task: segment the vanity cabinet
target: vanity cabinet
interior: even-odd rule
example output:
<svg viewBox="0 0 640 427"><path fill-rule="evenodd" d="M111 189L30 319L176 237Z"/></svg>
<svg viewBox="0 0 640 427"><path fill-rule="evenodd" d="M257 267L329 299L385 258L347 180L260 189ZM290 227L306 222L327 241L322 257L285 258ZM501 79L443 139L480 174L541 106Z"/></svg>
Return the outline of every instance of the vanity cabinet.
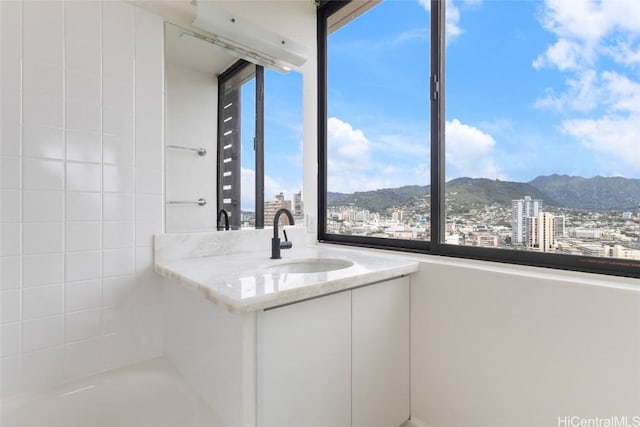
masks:
<svg viewBox="0 0 640 427"><path fill-rule="evenodd" d="M305 426L310 427L349 427L351 423L351 292L342 292L263 312L262 365L262 403L263 423L258 422L258 426L271 427Z"/></svg>
<svg viewBox="0 0 640 427"><path fill-rule="evenodd" d="M410 418L410 277L403 277L389 281L359 288L352 291L352 427L380 427L399 426Z"/></svg>
<svg viewBox="0 0 640 427"><path fill-rule="evenodd" d="M331 427L391 427L400 425L410 417L409 302L410 280L407 276L265 311L260 315L258 337L258 426L273 427L304 426Z"/></svg>

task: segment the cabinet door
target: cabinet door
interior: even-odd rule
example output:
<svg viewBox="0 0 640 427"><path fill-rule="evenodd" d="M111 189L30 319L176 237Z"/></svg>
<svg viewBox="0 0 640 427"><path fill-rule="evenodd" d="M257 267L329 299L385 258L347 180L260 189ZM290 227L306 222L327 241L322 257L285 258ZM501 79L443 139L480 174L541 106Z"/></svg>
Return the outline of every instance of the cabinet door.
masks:
<svg viewBox="0 0 640 427"><path fill-rule="evenodd" d="M410 414L410 281L409 276L357 289L352 292L352 322L353 360L352 369L353 427L392 427L399 426L409 418Z"/></svg>
<svg viewBox="0 0 640 427"><path fill-rule="evenodd" d="M346 427L351 425L351 292L344 292L267 311L262 315L262 396L257 397L262 401L261 424L266 427Z"/></svg>

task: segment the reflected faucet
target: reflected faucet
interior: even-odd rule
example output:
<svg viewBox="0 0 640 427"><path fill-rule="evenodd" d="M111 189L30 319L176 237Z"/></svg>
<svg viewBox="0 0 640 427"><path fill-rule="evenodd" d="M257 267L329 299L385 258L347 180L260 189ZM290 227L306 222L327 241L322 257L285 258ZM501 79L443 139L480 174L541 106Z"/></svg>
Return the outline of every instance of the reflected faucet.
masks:
<svg viewBox="0 0 640 427"><path fill-rule="evenodd" d="M280 208L276 213L274 217L274 234L272 240L272 254L271 259L280 259L281 257L280 253L281 249L288 249L292 248L292 242L288 241L285 229L283 229L283 233L285 238L285 242L281 242L278 236L278 231L279 221L280 215L284 213L288 217L289 225L294 225L295 223L293 216L289 210L285 208Z"/></svg>
<svg viewBox="0 0 640 427"><path fill-rule="evenodd" d="M224 230L229 230L229 218L228 213L225 209L221 209L218 213L217 217L217 221L216 226L217 224L217 230L219 231L221 230L220 225L220 220L222 215L224 215L225 219L224 226Z"/></svg>

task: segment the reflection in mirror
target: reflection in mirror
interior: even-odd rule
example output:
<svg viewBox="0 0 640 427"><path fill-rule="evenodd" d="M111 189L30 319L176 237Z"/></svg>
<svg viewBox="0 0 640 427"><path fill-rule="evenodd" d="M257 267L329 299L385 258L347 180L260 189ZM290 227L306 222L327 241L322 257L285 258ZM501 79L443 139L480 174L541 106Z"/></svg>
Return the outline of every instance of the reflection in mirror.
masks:
<svg viewBox="0 0 640 427"><path fill-rule="evenodd" d="M264 221L266 226L272 225L275 212L282 207L288 208L293 214L297 224L303 224L304 209L302 192L303 174L302 148L303 144L303 104L302 93L303 83L301 74L294 72L284 74L271 70L265 70L265 107L264 128L265 150L265 168L264 189L265 199L264 210L265 214ZM286 217L282 216L281 223L286 223Z"/></svg>
<svg viewBox="0 0 640 427"><path fill-rule="evenodd" d="M243 228L261 228L272 225L275 212L282 207L287 208L301 221L303 216L302 187L302 76L296 73L283 74L272 70L265 70L262 83L260 77L261 67L240 61L219 77L220 115L219 119L218 206L229 212L232 229ZM286 217L281 219L286 224Z"/></svg>
<svg viewBox="0 0 640 427"><path fill-rule="evenodd" d="M165 29L165 197L166 202L165 215L166 232L180 232L216 230L216 174L217 104L217 76L237 59L223 49L193 36L191 32L167 23ZM203 148L208 152L201 157L195 150ZM200 199L206 200L205 204L194 203Z"/></svg>
<svg viewBox="0 0 640 427"><path fill-rule="evenodd" d="M238 60L236 55L199 37L196 33L168 23L165 26L165 167L166 232L213 231L217 229L216 219L219 208L223 207L219 192L222 182L218 168L219 130L224 126L219 109L219 79L225 75ZM302 76L295 72L283 73L264 69L263 109L257 108L255 69L262 69L246 62L249 72L233 83L241 89L238 94L240 112L237 125L241 139L238 149L239 165L237 179L239 183L238 214L229 217L233 228L251 228L262 225L255 217L259 213L266 226L273 224L273 214L281 207L289 208L296 216L302 218ZM258 115L263 117L264 168L256 162L255 139L260 133ZM206 155L199 155L203 149L207 151Z"/></svg>
<svg viewBox="0 0 640 427"><path fill-rule="evenodd" d="M262 67L240 60L218 77L218 177L217 202L219 210L227 212L231 229L239 229L242 223L253 221L257 228L262 228L260 223L255 224L256 214L243 211L243 205L257 205L263 194L249 194L242 182L242 168L258 170L263 163L261 121L263 116L257 112L262 111ZM260 182L255 182L252 188L260 188ZM259 174L253 174L256 179Z"/></svg>

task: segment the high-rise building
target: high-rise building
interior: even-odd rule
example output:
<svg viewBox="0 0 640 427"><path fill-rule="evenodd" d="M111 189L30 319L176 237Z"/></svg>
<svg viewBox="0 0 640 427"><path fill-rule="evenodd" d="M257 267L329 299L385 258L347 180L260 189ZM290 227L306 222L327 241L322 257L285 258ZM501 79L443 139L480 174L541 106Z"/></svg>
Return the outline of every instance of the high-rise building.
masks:
<svg viewBox="0 0 640 427"><path fill-rule="evenodd" d="M557 215L559 216L555 216L555 237L558 238L566 237L566 219L564 215Z"/></svg>
<svg viewBox="0 0 640 427"><path fill-rule="evenodd" d="M273 225L274 218L276 213L279 209L284 208L291 210L291 200L284 200L284 195L281 191L281 193L275 195L275 200L271 201L266 201L264 204L264 222L265 226ZM280 224L288 224L288 218L283 214L280 218Z"/></svg>
<svg viewBox="0 0 640 427"><path fill-rule="evenodd" d="M556 224L554 215L546 212L539 212L538 216L527 218L527 238L526 245L527 247L536 248L542 252L555 251L556 233Z"/></svg>
<svg viewBox="0 0 640 427"><path fill-rule="evenodd" d="M512 200L512 216L511 220L512 230L512 245L521 245L526 244L529 233L527 229L528 225L527 218L535 218L542 209L542 200L537 199L533 199L529 196L525 196L524 199Z"/></svg>

